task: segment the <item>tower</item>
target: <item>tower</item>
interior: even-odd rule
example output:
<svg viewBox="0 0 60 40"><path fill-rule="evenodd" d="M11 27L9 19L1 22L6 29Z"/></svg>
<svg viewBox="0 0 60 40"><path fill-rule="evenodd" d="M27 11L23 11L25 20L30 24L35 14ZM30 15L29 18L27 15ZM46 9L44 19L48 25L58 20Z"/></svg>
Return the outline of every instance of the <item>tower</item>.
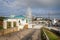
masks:
<svg viewBox="0 0 60 40"><path fill-rule="evenodd" d="M32 21L32 12L30 7L29 6L26 13L26 17L28 21L28 23L31 23Z"/></svg>

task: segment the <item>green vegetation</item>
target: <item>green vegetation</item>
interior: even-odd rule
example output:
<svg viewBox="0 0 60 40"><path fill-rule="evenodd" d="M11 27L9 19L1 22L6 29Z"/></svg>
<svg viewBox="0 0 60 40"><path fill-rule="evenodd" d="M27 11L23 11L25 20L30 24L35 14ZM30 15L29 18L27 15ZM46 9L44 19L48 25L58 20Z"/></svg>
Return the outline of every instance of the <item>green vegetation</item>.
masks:
<svg viewBox="0 0 60 40"><path fill-rule="evenodd" d="M59 37L53 33L49 30L45 28L43 28L43 30L47 35L49 39L50 40L59 40Z"/></svg>
<svg viewBox="0 0 60 40"><path fill-rule="evenodd" d="M2 17L1 15L0 20L0 30L4 29L3 28L3 20L7 17Z"/></svg>
<svg viewBox="0 0 60 40"><path fill-rule="evenodd" d="M0 30L4 29L3 28L3 26L0 26Z"/></svg>
<svg viewBox="0 0 60 40"><path fill-rule="evenodd" d="M0 17L0 21L4 21L2 20L6 18L7 17Z"/></svg>
<svg viewBox="0 0 60 40"><path fill-rule="evenodd" d="M43 31L43 28L41 28L41 40L46 40L46 37Z"/></svg>

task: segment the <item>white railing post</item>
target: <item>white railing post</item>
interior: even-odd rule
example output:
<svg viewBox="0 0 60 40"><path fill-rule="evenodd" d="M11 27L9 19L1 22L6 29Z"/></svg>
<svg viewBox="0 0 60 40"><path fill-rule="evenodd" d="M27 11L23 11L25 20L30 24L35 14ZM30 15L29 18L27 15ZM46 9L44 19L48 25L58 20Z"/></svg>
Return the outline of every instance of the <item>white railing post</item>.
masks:
<svg viewBox="0 0 60 40"><path fill-rule="evenodd" d="M45 35L47 40L49 40L49 39L46 33L43 31Z"/></svg>

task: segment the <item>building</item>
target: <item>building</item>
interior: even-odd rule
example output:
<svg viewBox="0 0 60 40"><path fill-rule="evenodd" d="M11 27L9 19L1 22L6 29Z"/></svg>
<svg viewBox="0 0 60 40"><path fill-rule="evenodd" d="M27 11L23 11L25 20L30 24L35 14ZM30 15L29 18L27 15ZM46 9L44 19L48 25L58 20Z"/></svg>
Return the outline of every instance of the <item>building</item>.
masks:
<svg viewBox="0 0 60 40"><path fill-rule="evenodd" d="M53 26L58 27L60 27L60 19L55 19L52 21L53 25Z"/></svg>
<svg viewBox="0 0 60 40"><path fill-rule="evenodd" d="M54 26L57 22L57 19L55 19L52 21L52 22Z"/></svg>
<svg viewBox="0 0 60 40"><path fill-rule="evenodd" d="M6 19L4 19L3 24L3 28L5 29L9 28L18 27L18 30L23 29L26 24L28 24L29 19L28 21L25 16L20 15L18 16L13 16L9 17Z"/></svg>
<svg viewBox="0 0 60 40"><path fill-rule="evenodd" d="M30 7L28 7L26 15L26 18L29 20L28 23L32 23L32 12Z"/></svg>

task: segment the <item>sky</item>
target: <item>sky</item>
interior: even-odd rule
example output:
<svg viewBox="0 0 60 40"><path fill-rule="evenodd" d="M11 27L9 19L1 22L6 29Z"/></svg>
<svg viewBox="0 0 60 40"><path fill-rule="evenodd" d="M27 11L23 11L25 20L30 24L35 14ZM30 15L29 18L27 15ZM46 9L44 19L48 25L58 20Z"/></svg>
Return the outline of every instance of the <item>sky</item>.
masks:
<svg viewBox="0 0 60 40"><path fill-rule="evenodd" d="M43 16L48 14L49 12L51 16L52 15L56 15L54 16L58 15L57 16L59 15L60 17L60 0L0 0L0 16L4 16L15 15L25 15L28 8L30 7L33 15L39 16Z"/></svg>

